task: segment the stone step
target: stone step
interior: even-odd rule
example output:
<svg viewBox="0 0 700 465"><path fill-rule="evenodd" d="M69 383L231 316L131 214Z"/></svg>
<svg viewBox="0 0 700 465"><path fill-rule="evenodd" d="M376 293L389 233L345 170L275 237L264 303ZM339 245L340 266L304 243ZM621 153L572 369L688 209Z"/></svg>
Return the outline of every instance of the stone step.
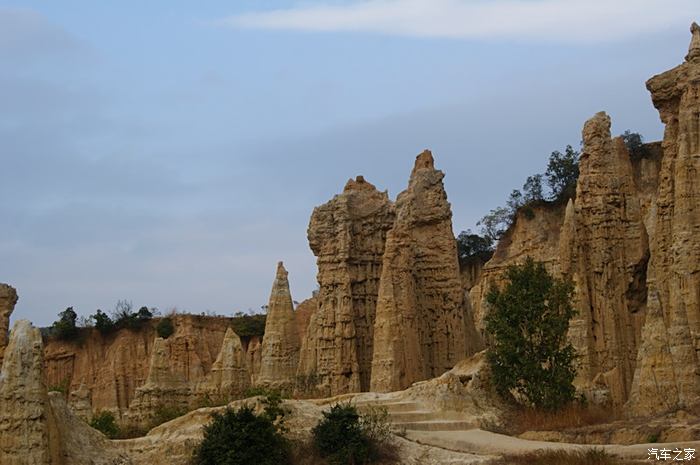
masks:
<svg viewBox="0 0 700 465"><path fill-rule="evenodd" d="M415 410L417 411L399 412L394 412L389 414L389 420L394 423L407 423L421 421L431 421L435 420L452 421L464 421L465 417L464 413L447 411L445 412L437 412L429 410Z"/></svg>
<svg viewBox="0 0 700 465"><path fill-rule="evenodd" d="M462 420L430 420L426 421L404 422L394 422L393 424L396 428L401 429L419 431L455 431L468 430L476 428L474 422Z"/></svg>
<svg viewBox="0 0 700 465"><path fill-rule="evenodd" d="M409 401L389 402L377 401L362 401L355 404L359 410L366 410L371 407L381 408L385 408L389 414L402 412L421 411L422 407L420 403Z"/></svg>

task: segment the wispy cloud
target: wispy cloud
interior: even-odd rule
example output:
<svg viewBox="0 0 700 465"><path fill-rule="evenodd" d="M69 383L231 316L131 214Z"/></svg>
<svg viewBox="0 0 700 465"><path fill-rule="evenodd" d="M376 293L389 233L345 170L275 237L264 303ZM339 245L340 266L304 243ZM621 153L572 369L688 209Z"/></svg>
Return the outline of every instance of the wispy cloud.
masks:
<svg viewBox="0 0 700 465"><path fill-rule="evenodd" d="M632 37L682 25L686 26L700 16L700 3L696 0L434 0L365 0L339 4L311 4L285 9L244 13L221 20L224 25L237 28L331 32L366 32L390 35L463 39L490 39L586 42L595 42Z"/></svg>

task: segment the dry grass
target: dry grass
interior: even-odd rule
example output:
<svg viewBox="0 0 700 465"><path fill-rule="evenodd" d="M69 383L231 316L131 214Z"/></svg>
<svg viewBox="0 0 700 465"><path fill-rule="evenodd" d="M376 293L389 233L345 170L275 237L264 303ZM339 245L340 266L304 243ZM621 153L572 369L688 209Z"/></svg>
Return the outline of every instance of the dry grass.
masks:
<svg viewBox="0 0 700 465"><path fill-rule="evenodd" d="M293 465L329 465L329 461L320 455L312 440L298 440L291 443L291 450L290 463ZM371 463L374 465L386 465L399 463L398 447L394 442L388 441L376 444L378 456L376 460Z"/></svg>
<svg viewBox="0 0 700 465"><path fill-rule="evenodd" d="M593 425L606 424L620 419L620 414L612 409L603 407L590 405L586 406L574 403L560 410L553 412L542 411L530 408L521 409L515 412L509 422L512 426L513 433L518 434L528 431L562 431L571 428L575 428Z"/></svg>
<svg viewBox="0 0 700 465"><path fill-rule="evenodd" d="M643 462L628 461L609 454L601 449L585 449L587 450L573 451L554 450L548 451L538 451L520 455L505 456L490 463L490 465L630 465Z"/></svg>

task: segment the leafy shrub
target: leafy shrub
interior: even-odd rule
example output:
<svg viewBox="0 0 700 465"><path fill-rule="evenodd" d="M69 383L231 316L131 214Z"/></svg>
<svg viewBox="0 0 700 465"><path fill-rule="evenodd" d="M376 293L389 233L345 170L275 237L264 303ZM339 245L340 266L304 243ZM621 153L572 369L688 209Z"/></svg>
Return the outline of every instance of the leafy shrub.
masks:
<svg viewBox="0 0 700 465"><path fill-rule="evenodd" d="M194 452L193 465L281 465L289 463L289 445L267 414L257 415L249 405L236 410L228 408L222 414L214 413L212 422L205 427L203 440Z"/></svg>
<svg viewBox="0 0 700 465"><path fill-rule="evenodd" d="M156 329L158 336L164 339L168 338L173 334L175 330L173 322L171 318L165 317L160 320L157 325Z"/></svg>
<svg viewBox="0 0 700 465"><path fill-rule="evenodd" d="M106 435L108 438L113 439L119 436L120 431L115 419L114 413L107 411L102 411L96 413L92 418L90 422L90 426Z"/></svg>
<svg viewBox="0 0 700 465"><path fill-rule="evenodd" d="M511 390L517 394L516 400L524 400L526 404L554 411L573 400L575 390L572 383L575 375L575 350L567 340L569 321L575 313L571 303L573 285L569 282L553 278L542 264L528 257L523 264L510 266L506 272L506 284L503 290L492 288L486 297L491 310L486 318L486 329L494 337L487 354L498 391L503 397L511 398Z"/></svg>
<svg viewBox="0 0 700 465"><path fill-rule="evenodd" d="M396 451L390 440L391 433L386 410L373 410L364 415L360 415L355 406L348 404L336 404L328 411L323 412L324 417L312 431L314 444L320 456L326 458L331 465L354 465L369 464L384 458L395 458Z"/></svg>

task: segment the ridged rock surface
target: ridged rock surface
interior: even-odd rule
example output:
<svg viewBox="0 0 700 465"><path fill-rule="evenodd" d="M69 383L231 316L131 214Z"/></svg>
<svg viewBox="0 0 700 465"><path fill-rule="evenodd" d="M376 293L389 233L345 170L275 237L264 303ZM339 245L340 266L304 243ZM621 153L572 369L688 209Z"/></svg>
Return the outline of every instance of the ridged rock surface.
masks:
<svg viewBox="0 0 700 465"><path fill-rule="evenodd" d="M50 410L48 394L42 376L43 358L43 346L40 332L24 319L15 323L6 352L0 375L0 463L4 465L46 465L59 463L60 458L58 432Z"/></svg>
<svg viewBox="0 0 700 465"><path fill-rule="evenodd" d="M219 354L204 382L196 388L197 396L205 396L210 399L216 399L231 400L242 396L251 385L251 373L248 367L248 362L246 354L243 350L239 336L234 332L232 328L228 328Z"/></svg>
<svg viewBox="0 0 700 465"><path fill-rule="evenodd" d="M691 28L692 40L685 63L648 81L647 85L665 128L663 143L663 156L659 177L660 182L656 204L655 229L647 278L650 307L650 316L643 331L645 337L638 355L636 372L629 403L631 412L642 414L663 410L671 406L686 406L697 402L700 397L700 364L698 358L700 347L700 181L700 69L700 28L695 22Z"/></svg>
<svg viewBox="0 0 700 465"><path fill-rule="evenodd" d="M646 293L645 274L649 256L647 236L629 154L621 138L611 139L609 116L601 112L586 122L583 131L584 148L579 161L580 173L575 201L568 206L568 216L565 220L568 244L562 244L562 251L566 251L561 261L561 272L574 281L576 292L575 308L578 312L571 325L572 340L580 356L579 384L592 383L596 388L605 387L613 404L619 405L626 402L631 386L640 334L646 310Z"/></svg>
<svg viewBox="0 0 700 465"><path fill-rule="evenodd" d="M563 206L539 204L531 206L527 212L523 211L518 212L514 224L504 235L498 243L493 256L483 267L479 275L479 279L469 290L469 297L475 326L484 340L489 340L484 328L484 319L487 313L486 297L492 286L501 287L504 283L505 272L508 266L521 263L529 256L536 260L544 263L548 271L552 273L557 273L559 269L559 236L563 220L564 210Z"/></svg>
<svg viewBox="0 0 700 465"><path fill-rule="evenodd" d="M268 306L264 337L262 342L261 363L260 373L257 381L258 385L290 389L294 387L299 360L300 345L299 331L288 281L288 273L280 261L277 266L276 275L272 288Z"/></svg>
<svg viewBox="0 0 700 465"><path fill-rule="evenodd" d="M0 366L2 363L4 349L8 341L8 336L10 317L13 311L18 298L16 290L12 287L4 283L0 283Z"/></svg>
<svg viewBox="0 0 700 465"><path fill-rule="evenodd" d="M188 409L193 399L193 392L189 383L181 374L173 371L170 365L171 352L164 338L157 337L154 341L150 359L148 375L144 384L136 389L135 394L128 411L128 417L131 422L143 424L152 418L159 409L167 408L172 409Z"/></svg>
<svg viewBox="0 0 700 465"><path fill-rule="evenodd" d="M371 390L382 392L404 389L414 382L441 375L479 346L472 320L465 321L465 303L451 219L452 215L442 181L444 174L434 168L433 156L428 150L417 156L407 189L398 196L396 203L396 222L387 236L383 259L374 330L374 354L372 364Z"/></svg>
<svg viewBox="0 0 700 465"><path fill-rule="evenodd" d="M386 192L381 192L361 177L347 182L342 194L335 196L331 201L314 209L308 229L310 247L317 258L319 291L318 296L318 309L310 321L308 335L302 344L304 348L300 362L299 379L306 380L310 388L320 395L332 395L369 390L373 347L373 335L376 306L386 235L394 221L394 210Z"/></svg>
<svg viewBox="0 0 700 465"><path fill-rule="evenodd" d="M69 392L76 391L84 384L89 392L93 410L109 410L116 413L125 412L133 401L136 389L146 382L153 351L153 342L157 336L155 328L158 319L136 331L124 329L108 335L101 335L96 329L89 333L82 344L51 339L47 341L45 349L46 368L45 373L47 386L68 385ZM173 320L176 332L165 341L168 355L167 362L172 373L193 384L203 381L220 352L226 331L230 324L230 318L192 315L174 315ZM254 337L248 340L246 346L251 352L248 356L255 359L255 350L259 345L259 339Z"/></svg>

